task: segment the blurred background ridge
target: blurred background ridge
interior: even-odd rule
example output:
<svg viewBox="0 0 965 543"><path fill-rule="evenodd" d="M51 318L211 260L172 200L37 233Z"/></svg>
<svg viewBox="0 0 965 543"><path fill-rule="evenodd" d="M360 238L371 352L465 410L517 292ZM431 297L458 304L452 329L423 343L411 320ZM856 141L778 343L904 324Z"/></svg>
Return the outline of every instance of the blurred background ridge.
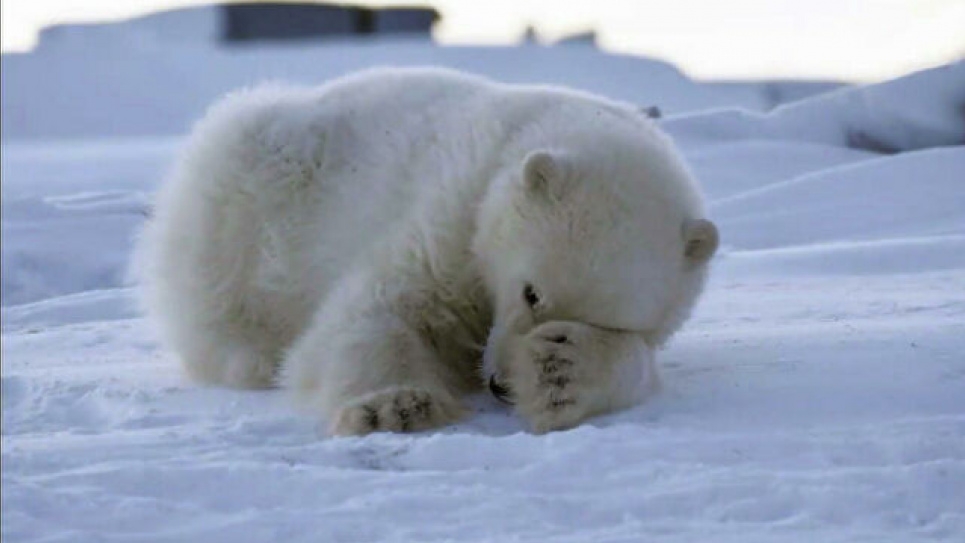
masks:
<svg viewBox="0 0 965 543"><path fill-rule="evenodd" d="M143 38L171 44L178 42L219 42L229 45L248 42L295 41L350 37L374 34L401 34L420 35L429 40L433 24L439 19L439 12L429 7L400 7L376 9L355 5L290 2L249 2L217 4L170 9L131 18L120 22L68 23L55 24L41 29L38 47L57 46L67 41L108 40L125 35L136 34Z"/></svg>
<svg viewBox="0 0 965 543"><path fill-rule="evenodd" d="M653 0L636 2L616 0L490 0L483 2L452 0L413 1L409 0L360 0L347 4L260 2L235 4L220 8L199 0L142 0L135 2L112 0L5 0L2 4L2 52L23 52L51 38L83 32L92 36L136 30L160 38L240 40L346 36L363 33L405 33L428 36L441 45L510 45L529 37L541 43L555 43L575 35L608 51L658 58L673 63L691 77L734 79L786 78L879 81L960 58L965 54L965 2L958 0L732 0L725 2L698 0ZM125 21L117 27L88 24Z"/></svg>

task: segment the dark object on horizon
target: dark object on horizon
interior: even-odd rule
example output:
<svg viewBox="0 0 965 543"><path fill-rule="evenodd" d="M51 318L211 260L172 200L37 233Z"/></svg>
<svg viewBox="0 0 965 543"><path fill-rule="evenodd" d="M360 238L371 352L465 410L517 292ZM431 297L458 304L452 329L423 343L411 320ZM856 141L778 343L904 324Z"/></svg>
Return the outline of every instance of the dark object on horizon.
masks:
<svg viewBox="0 0 965 543"><path fill-rule="evenodd" d="M561 38L554 43L556 45L583 45L597 47L598 37L595 30L587 30L567 35Z"/></svg>
<svg viewBox="0 0 965 543"><path fill-rule="evenodd" d="M658 106L651 106L647 107L641 107L640 110L643 113L648 117L652 119L658 119L662 118L662 112Z"/></svg>
<svg viewBox="0 0 965 543"><path fill-rule="evenodd" d="M579 46L584 46L597 47L597 36L595 30L587 30L578 33L570 34L556 40L552 45ZM534 45L547 42L541 39L536 29L533 25L527 25L521 40L522 45Z"/></svg>
<svg viewBox="0 0 965 543"><path fill-rule="evenodd" d="M226 4L220 7L223 11L223 40L229 42L268 40L308 39L335 36L399 33L428 34L434 22L439 19L439 13L431 8L396 8L372 9L350 6L300 3L251 3L247 4Z"/></svg>
<svg viewBox="0 0 965 543"><path fill-rule="evenodd" d="M84 46L94 43L112 47L140 42L153 43L208 43L221 41L233 45L254 41L320 40L326 38L387 34L420 36L428 39L433 24L440 19L439 13L430 7L407 7L378 9L322 4L300 3L261 3L244 4L213 4L160 11L121 21L57 24L41 29L38 48Z"/></svg>

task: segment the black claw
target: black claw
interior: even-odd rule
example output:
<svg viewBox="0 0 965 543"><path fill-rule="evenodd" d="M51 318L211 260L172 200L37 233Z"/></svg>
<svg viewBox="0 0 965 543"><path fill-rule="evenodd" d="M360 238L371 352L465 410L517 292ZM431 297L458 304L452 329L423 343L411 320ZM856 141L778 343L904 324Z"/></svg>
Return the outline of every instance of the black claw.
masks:
<svg viewBox="0 0 965 543"><path fill-rule="evenodd" d="M403 408L398 410L397 414L398 414L402 431L409 431L411 428L411 422L410 413L408 409Z"/></svg>
<svg viewBox="0 0 965 543"><path fill-rule="evenodd" d="M379 428L379 416L377 411L373 408L368 406L364 406L365 414L366 418L366 422L371 429L376 430Z"/></svg>
<svg viewBox="0 0 965 543"><path fill-rule="evenodd" d="M542 374L539 379L541 384L553 386L557 388L565 388L571 381L570 377L566 375L552 374Z"/></svg>
<svg viewBox="0 0 965 543"><path fill-rule="evenodd" d="M402 431L408 431L410 426L410 415L409 411L405 406L404 398L400 395L397 395L393 398L392 409L399 421L400 427Z"/></svg>
<svg viewBox="0 0 965 543"><path fill-rule="evenodd" d="M418 398L411 407L412 414L417 418L422 419L428 419L430 414L431 400L427 398Z"/></svg>
<svg viewBox="0 0 965 543"><path fill-rule="evenodd" d="M509 405L513 405L510 389L506 386L497 381L496 376L492 375L488 384L490 391L496 399Z"/></svg>
<svg viewBox="0 0 965 543"><path fill-rule="evenodd" d="M558 372L567 367L572 366L572 362L567 359L558 357L555 354L551 354L542 361L542 373L551 374Z"/></svg>
<svg viewBox="0 0 965 543"><path fill-rule="evenodd" d="M550 406L553 410L561 409L567 406L575 404L575 399L569 398L555 398L551 399Z"/></svg>

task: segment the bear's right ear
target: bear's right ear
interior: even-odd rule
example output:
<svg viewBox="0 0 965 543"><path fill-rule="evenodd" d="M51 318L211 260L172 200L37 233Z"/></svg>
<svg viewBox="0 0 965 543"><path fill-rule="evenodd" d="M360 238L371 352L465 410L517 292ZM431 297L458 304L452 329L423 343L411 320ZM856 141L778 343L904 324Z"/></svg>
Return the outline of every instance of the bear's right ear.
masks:
<svg viewBox="0 0 965 543"><path fill-rule="evenodd" d="M685 245L684 254L691 262L700 263L704 262L710 259L717 250L719 243L719 235L718 230L714 224L710 221L705 219L692 219L685 221L683 227L683 234Z"/></svg>
<svg viewBox="0 0 965 543"><path fill-rule="evenodd" d="M558 190L563 173L563 167L559 158L546 151L534 151L527 156L524 162L522 182L527 192L532 194L551 195L558 196Z"/></svg>

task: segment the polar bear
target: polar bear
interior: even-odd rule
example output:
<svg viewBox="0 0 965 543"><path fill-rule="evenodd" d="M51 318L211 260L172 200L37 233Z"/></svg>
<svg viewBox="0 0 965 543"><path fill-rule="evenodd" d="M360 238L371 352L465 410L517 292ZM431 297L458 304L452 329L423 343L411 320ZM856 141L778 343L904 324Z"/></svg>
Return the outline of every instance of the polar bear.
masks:
<svg viewBox="0 0 965 543"><path fill-rule="evenodd" d="M344 77L316 89L269 85L234 93L212 107L194 129L158 199L140 248L147 306L190 375L198 381L233 387L286 386L300 404L325 419L335 435L421 430L451 423L465 415L464 397L488 384L508 400L536 433L569 428L594 415L637 404L655 390L654 352L683 324L703 287L709 261L718 246L717 229L705 216L701 193L669 138L635 106L561 88L500 84L480 77L434 68L376 69Z"/></svg>

